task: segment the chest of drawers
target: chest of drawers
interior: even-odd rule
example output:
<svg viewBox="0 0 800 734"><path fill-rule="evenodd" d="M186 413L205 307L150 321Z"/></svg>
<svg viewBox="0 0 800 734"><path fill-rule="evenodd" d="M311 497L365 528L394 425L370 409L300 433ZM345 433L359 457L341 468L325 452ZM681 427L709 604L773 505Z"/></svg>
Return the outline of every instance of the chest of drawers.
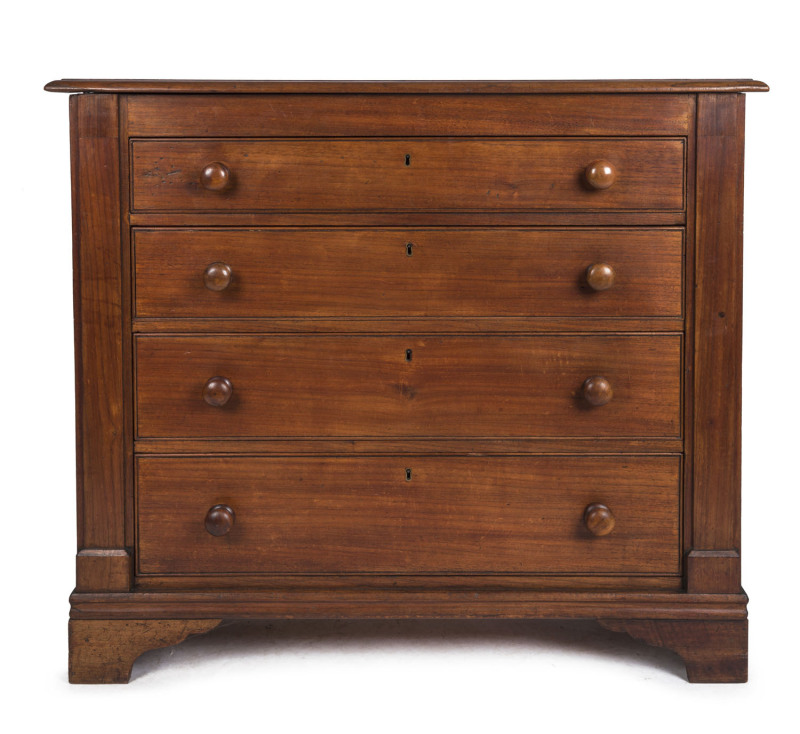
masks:
<svg viewBox="0 0 800 734"><path fill-rule="evenodd" d="M125 682L138 654L211 629L223 620L289 618L587 618L682 655L691 681L744 681L747 673L746 597L740 585L740 383L744 94L767 86L751 81L362 83L62 81L46 89L70 92L73 181L78 462L77 586L71 598L69 669L72 682Z"/></svg>

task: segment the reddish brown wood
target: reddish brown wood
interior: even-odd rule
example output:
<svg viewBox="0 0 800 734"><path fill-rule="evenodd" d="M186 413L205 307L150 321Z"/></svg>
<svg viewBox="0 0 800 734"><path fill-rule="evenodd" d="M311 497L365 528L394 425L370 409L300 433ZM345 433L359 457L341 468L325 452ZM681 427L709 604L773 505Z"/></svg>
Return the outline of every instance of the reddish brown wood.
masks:
<svg viewBox="0 0 800 734"><path fill-rule="evenodd" d="M587 268L585 276L586 281L590 288L595 291L605 291L612 287L616 280L616 272L612 266L607 263L595 263Z"/></svg>
<svg viewBox="0 0 800 734"><path fill-rule="evenodd" d="M79 510L79 549L120 549L124 548L125 506L124 458L124 409L122 397L122 278L120 236L120 195L118 101L114 95L93 95L74 99L76 135L73 139L73 183L76 193L75 205L77 210L74 247L78 278L75 292L77 433L80 474L78 478Z"/></svg>
<svg viewBox="0 0 800 734"><path fill-rule="evenodd" d="M700 683L745 683L748 676L748 623L746 619L713 621L703 620L659 620L651 619L621 620L599 619L602 625L611 630L625 633L650 645L667 648L677 653L684 661L689 682Z"/></svg>
<svg viewBox="0 0 800 734"><path fill-rule="evenodd" d="M495 593L501 587L506 593L502 599L521 598L518 592L526 592L534 608L552 592L563 592L565 577L547 574L507 574L409 575L354 574L350 575L246 574L212 574L200 576L204 588L232 593L255 589L277 593L283 601L288 600L287 589L294 599L308 593L304 601L321 598L323 593L331 597L341 594L368 589L370 597L361 599L365 603L380 602L380 595L388 589L400 590L416 595L424 589L430 601L431 592L446 590L450 595L465 592L480 596ZM568 576L570 590L575 593L619 592L646 593L681 592L681 574L595 574L573 575ZM137 591L150 593L168 590L187 592L197 592L199 577L195 574L168 574L170 575L137 576ZM267 606L262 606L264 617L270 617ZM84 599L84 594L73 597Z"/></svg>
<svg viewBox="0 0 800 734"><path fill-rule="evenodd" d="M678 514L680 464L678 457L614 457L378 458L139 458L137 464L139 574L231 572L294 573L603 573L676 573L679 569ZM614 508L617 523L613 534L598 539L584 527L584 510L595 500ZM209 535L203 520L207 508L222 504L236 511L236 524L222 538Z"/></svg>
<svg viewBox="0 0 800 734"><path fill-rule="evenodd" d="M412 221L414 227L462 226L467 227L510 227L569 226L592 227L619 226L682 226L686 224L686 215L683 210L665 211L645 210L627 211L615 210L527 211L463 210L414 212L413 220L409 219L409 213L388 211L373 212L247 211L228 211L220 209L212 212L191 211L183 212L132 212L129 216L131 225L147 227L185 227L190 228L211 226L239 228L262 227L405 227Z"/></svg>
<svg viewBox="0 0 800 734"><path fill-rule="evenodd" d="M129 159L126 142L128 137L127 118L127 96L119 96L120 182L121 256L122 278L121 296L122 302L122 357L123 363L122 384L122 399L125 409L123 427L125 502L125 547L131 551L135 550L135 524L131 520L134 516L134 444L135 420L133 408L134 370L132 327L133 311L132 240L129 205L130 197L129 185L130 179Z"/></svg>
<svg viewBox="0 0 800 734"><path fill-rule="evenodd" d="M713 551L693 550L688 553L686 560L686 588L689 593L729 593L731 589L740 590L741 560L738 552L731 550Z"/></svg>
<svg viewBox="0 0 800 734"><path fill-rule="evenodd" d="M615 165L611 162L607 160L599 160L591 163L585 169L584 176L587 183L592 189L604 190L610 188L615 182L617 178L617 171Z"/></svg>
<svg viewBox="0 0 800 734"><path fill-rule="evenodd" d="M687 135L695 98L689 94L656 96L636 94L612 95L507 95L431 94L401 95L341 94L270 95L197 95L176 97L171 95L131 95L128 99L128 122L130 134L137 137L207 137L422 136L538 136L542 135L651 136Z"/></svg>
<svg viewBox="0 0 800 734"><path fill-rule="evenodd" d="M215 537L220 537L229 533L233 527L235 520L235 513L233 509L227 505L223 504L217 504L209 509L205 519L205 527L208 533Z"/></svg>
<svg viewBox="0 0 800 734"><path fill-rule="evenodd" d="M92 625L71 636L71 680L124 680L138 651L182 637L185 620L238 618L593 617L685 656L690 680L742 680L746 674L746 602L739 580L739 457L743 102L738 92L767 88L751 81L429 83L141 82L55 82L47 88L94 92L71 100L75 258L79 545L71 616Z"/></svg>
<svg viewBox="0 0 800 734"><path fill-rule="evenodd" d="M73 619L104 619L110 614L119 619L143 618L149 611L169 619L192 619L224 616L245 619L300 618L340 618L363 619L396 618L562 618L711 620L715 621L746 620L746 598L743 594L731 595L688 594L675 592L608 590L541 590L509 586L504 576L497 580L504 585L452 586L453 577L433 576L439 582L435 588L411 587L396 576L384 579L382 584L370 586L365 575L344 577L349 582L343 587L338 576L311 577L318 583L310 588L296 577L276 577L283 582L278 587L254 590L241 585L234 590L220 590L146 591L122 594L73 594L71 598Z"/></svg>
<svg viewBox="0 0 800 734"><path fill-rule="evenodd" d="M113 591L128 591L131 587L133 576L133 564L131 554L125 549L86 549L79 552L76 557L76 590L84 592Z"/></svg>
<svg viewBox="0 0 800 734"><path fill-rule="evenodd" d="M208 265L203 272L203 278L204 284L207 289L215 292L219 292L228 288L232 281L233 275L232 270L228 264L223 262L215 262ZM148 284L145 282L140 282L138 289L139 292ZM157 288L162 291L165 287L162 277L162 283ZM137 297L141 298L140 292Z"/></svg>
<svg viewBox="0 0 800 734"><path fill-rule="evenodd" d="M215 210L332 211L541 210L555 209L624 210L682 210L684 206L684 139L622 138L494 138L334 139L214 140L210 139L136 140L131 142L132 208L137 211L211 211ZM593 190L582 180L585 167L598 158L607 158L617 170L616 184L607 190ZM233 180L229 189L210 191L199 185L200 174L210 160L225 163Z"/></svg>
<svg viewBox="0 0 800 734"><path fill-rule="evenodd" d="M604 536L609 534L615 529L616 519L609 507L601 503L592 503L586 507L584 514L584 523L589 531L596 536Z"/></svg>
<svg viewBox="0 0 800 734"><path fill-rule="evenodd" d="M740 545L742 283L742 239L744 132L744 95L704 95L698 100L696 240L694 342L694 392L699 398L694 405L693 517L693 550L739 551ZM709 591L740 591L740 579L725 573L726 584L723 590L717 580L710 584ZM700 591L701 577L687 582Z"/></svg>
<svg viewBox="0 0 800 734"><path fill-rule="evenodd" d="M477 336L430 337L410 336L282 336L140 336L136 337L138 437L410 437L675 437L679 435L681 338L675 335L641 336L584 335L523 337ZM599 408L589 408L584 397L584 380L602 374L614 388L614 400ZM221 408L210 407L200 396L204 384L214 376L224 376L235 386L230 401Z"/></svg>
<svg viewBox="0 0 800 734"><path fill-rule="evenodd" d="M683 319L666 317L648 318L620 317L595 317L580 319L560 317L393 317L344 319L336 317L298 318L289 317L273 318L152 318L134 319L132 332L155 334L205 332L203 333L250 334L256 333L271 334L456 334L494 333L499 334L556 334L573 332L586 333L587 328L596 333L681 333L684 326Z"/></svg>
<svg viewBox="0 0 800 734"><path fill-rule="evenodd" d="M606 405L612 400L614 393L613 387L608 379L602 376L592 376L585 380L582 387L582 395L585 401L593 407L600 407Z"/></svg>
<svg viewBox="0 0 800 734"><path fill-rule="evenodd" d="M655 93L739 92L768 91L769 87L762 82L750 79L700 80L691 79L655 80L467 81L313 81L171 80L115 80L63 79L50 82L45 87L46 91L83 92L198 94L220 93L227 94L253 93L258 94L347 94L351 93L402 94L542 94Z"/></svg>
<svg viewBox="0 0 800 734"><path fill-rule="evenodd" d="M488 318L493 316L580 317L681 317L682 309L683 233L675 229L600 230L572 229L372 229L160 230L135 230L136 315L141 318L234 317L329 317L366 318L442 316Z"/></svg>
<svg viewBox="0 0 800 734"><path fill-rule="evenodd" d="M134 661L146 651L177 644L185 640L188 636L207 632L219 625L222 620L216 619L179 620L155 619L123 620L119 619L93 620L80 620L72 619L69 623L69 679L71 683L128 683Z"/></svg>
<svg viewBox="0 0 800 734"><path fill-rule="evenodd" d="M227 404L233 395L233 383L226 377L219 376L208 379L203 388L202 395L205 402L212 407L221 407Z"/></svg>
<svg viewBox="0 0 800 734"><path fill-rule="evenodd" d="M205 166L200 173L200 182L205 189L216 192L223 191L231 187L232 183L232 178L229 170L223 163L213 162Z"/></svg>
<svg viewBox="0 0 800 734"><path fill-rule="evenodd" d="M212 454L219 453L281 455L303 455L323 453L333 455L461 455L466 454L489 455L594 454L612 455L638 453L666 454L682 452L683 444L682 438L639 438L627 439L588 437L554 438L444 438L428 437L383 439L371 437L339 439L321 438L291 438L257 439L207 438L189 439L184 437L172 439L140 439L135 442L136 452L142 454L181 454L185 453Z"/></svg>

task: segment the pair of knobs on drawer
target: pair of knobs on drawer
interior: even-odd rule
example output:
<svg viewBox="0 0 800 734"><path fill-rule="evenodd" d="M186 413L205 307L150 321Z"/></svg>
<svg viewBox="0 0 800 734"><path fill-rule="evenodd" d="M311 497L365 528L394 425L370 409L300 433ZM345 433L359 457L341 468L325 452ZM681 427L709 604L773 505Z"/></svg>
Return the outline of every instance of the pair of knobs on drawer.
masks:
<svg viewBox="0 0 800 734"><path fill-rule="evenodd" d="M615 524L614 515L606 505L599 503L592 503L586 507L583 518L585 526L589 532L596 536L604 536L609 534L613 531ZM205 527L208 533L216 537L224 536L232 530L235 520L235 514L232 508L225 504L217 504L209 509L205 518Z"/></svg>
<svg viewBox="0 0 800 734"><path fill-rule="evenodd" d="M207 289L218 292L225 290L232 283L233 273L231 267L223 262L215 262L208 265L204 272L204 284ZM606 263L597 263L588 267L585 273L586 282L594 291L602 291L607 290L613 286L616 274L612 266Z"/></svg>
<svg viewBox="0 0 800 734"><path fill-rule="evenodd" d="M595 407L603 406L610 402L613 397L613 389L609 381L604 376L593 376L585 380L582 386L581 393L586 402ZM206 403L214 407L221 407L227 404L233 395L233 384L229 378L221 376L216 376L209 379L204 386L202 394Z"/></svg>
<svg viewBox="0 0 800 734"><path fill-rule="evenodd" d="M598 160L589 164L584 171L584 178L590 187L597 190L607 189L614 184L617 174L616 169L612 163L606 160ZM209 191L221 192L229 188L232 181L231 173L227 166L220 162L211 162L201 170L201 184Z"/></svg>

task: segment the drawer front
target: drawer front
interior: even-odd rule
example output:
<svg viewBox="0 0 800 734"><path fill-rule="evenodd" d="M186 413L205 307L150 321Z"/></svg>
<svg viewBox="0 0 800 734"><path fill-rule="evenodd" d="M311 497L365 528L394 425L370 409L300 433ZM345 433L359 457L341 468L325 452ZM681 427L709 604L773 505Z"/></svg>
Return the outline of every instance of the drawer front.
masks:
<svg viewBox="0 0 800 734"><path fill-rule="evenodd" d="M662 95L627 94L496 94L330 94L164 95L135 94L127 97L127 132L132 137L232 137L451 136L662 136L689 135L695 95L674 93Z"/></svg>
<svg viewBox="0 0 800 734"><path fill-rule="evenodd" d="M594 573L675 574L679 572L679 520L680 460L677 456L541 457L382 458L140 457L137 461L138 567L141 574L186 573L252 573L293 574L358 573ZM593 503L603 503L613 516L614 527L608 535L595 536L585 527L585 509ZM219 504L226 508L209 519L208 511Z"/></svg>
<svg viewBox="0 0 800 734"><path fill-rule="evenodd" d="M567 209L580 210L681 210L684 206L684 141L680 138L572 138L418 139L321 139L218 140L210 139L136 140L131 143L133 211L418 211L469 210L510 211ZM609 188L593 189L586 181L586 168L600 160L609 162L617 173ZM225 170L214 168L204 182L203 173L210 164L221 164Z"/></svg>
<svg viewBox="0 0 800 734"><path fill-rule="evenodd" d="M678 437L680 429L681 335L668 334L647 336L470 336L462 337L390 336L141 336L136 339L138 437L580 437Z"/></svg>
<svg viewBox="0 0 800 734"><path fill-rule="evenodd" d="M545 230L499 229L385 229L139 230L135 232L135 312L139 318L342 317L510 316L615 317L681 317L683 231L656 229ZM613 281L597 277L606 266L610 267Z"/></svg>

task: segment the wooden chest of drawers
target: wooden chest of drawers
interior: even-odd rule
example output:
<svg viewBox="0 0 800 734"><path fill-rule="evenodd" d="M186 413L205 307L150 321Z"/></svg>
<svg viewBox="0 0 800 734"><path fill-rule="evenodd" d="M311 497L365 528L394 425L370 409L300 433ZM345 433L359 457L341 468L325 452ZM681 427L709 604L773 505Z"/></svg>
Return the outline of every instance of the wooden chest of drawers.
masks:
<svg viewBox="0 0 800 734"><path fill-rule="evenodd" d="M747 601L740 584L739 490L742 215L744 92L767 89L761 82L742 81L363 83L58 81L46 89L70 92L73 176L78 450L78 556L70 624L70 679L75 682L125 682L139 653L214 628L221 620L284 618L589 618L682 655L691 681L744 681L747 673Z"/></svg>

